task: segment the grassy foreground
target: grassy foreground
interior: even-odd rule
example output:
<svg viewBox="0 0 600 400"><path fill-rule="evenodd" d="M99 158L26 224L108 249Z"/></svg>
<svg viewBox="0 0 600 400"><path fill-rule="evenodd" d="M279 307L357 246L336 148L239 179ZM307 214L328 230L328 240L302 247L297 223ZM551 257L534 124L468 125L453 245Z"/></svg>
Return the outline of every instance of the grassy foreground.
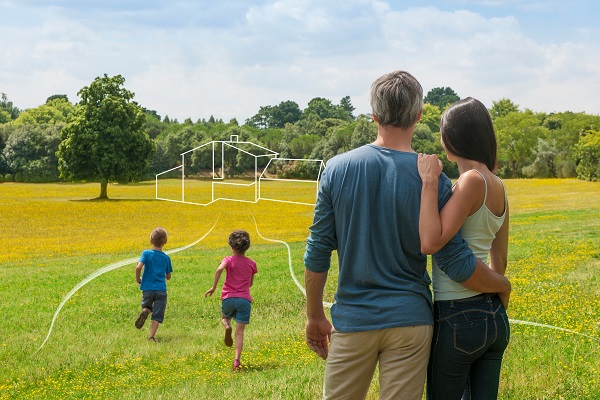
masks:
<svg viewBox="0 0 600 400"><path fill-rule="evenodd" d="M0 329L0 399L142 399L217 399L234 396L241 399L320 399L324 363L303 345L304 297L293 278L303 281L302 253L313 210L310 206L261 201L257 204L220 201L206 207L154 200L154 183L141 184L109 187L109 202L88 201L99 193L98 184L0 184L0 237L5 249L0 254L0 306L3 311ZM508 316L513 319L511 340L503 365L500 399L600 399L600 205L600 184L571 180L515 180L506 182L511 206L511 231L508 273L515 288ZM203 298L220 260L230 253L225 240L232 229L248 229L253 241L248 255L257 261L259 272L253 288L254 303L242 361L245 366L241 373L231 373L232 349L223 346L218 296ZM141 296L134 278L135 261L102 274L79 289L61 309L49 338L40 351L56 310L64 296L89 275L118 261L136 258L148 245L148 235L155 226L165 226L170 235L166 250L179 248L207 236L195 246L171 255L174 267L165 322L158 331L159 344L147 342L147 327L140 331L133 327ZM335 288L335 273L330 274L326 299L332 301ZM369 398L376 398L377 384L374 380ZM290 247L292 266L285 245L271 240L285 241Z"/></svg>

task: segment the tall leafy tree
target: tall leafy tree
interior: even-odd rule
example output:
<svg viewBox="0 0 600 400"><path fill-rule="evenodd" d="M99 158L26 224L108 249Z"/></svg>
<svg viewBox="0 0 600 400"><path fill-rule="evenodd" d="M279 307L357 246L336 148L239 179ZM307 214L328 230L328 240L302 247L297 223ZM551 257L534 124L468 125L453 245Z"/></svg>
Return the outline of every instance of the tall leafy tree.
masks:
<svg viewBox="0 0 600 400"><path fill-rule="evenodd" d="M4 176L7 173L11 172L10 168L6 159L5 160L4 151L6 144L6 142L10 136L16 130L13 124L0 124L0 176Z"/></svg>
<svg viewBox="0 0 600 400"><path fill-rule="evenodd" d="M282 102L274 108L273 113L273 124L269 127L279 128L283 128L288 123L296 123L302 117L302 112L296 102L288 100Z"/></svg>
<svg viewBox="0 0 600 400"><path fill-rule="evenodd" d="M600 131L596 130L589 130L581 133L579 141L575 148L575 150L577 161L577 177L580 179L592 181L596 181L600 180Z"/></svg>
<svg viewBox="0 0 600 400"><path fill-rule="evenodd" d="M349 114L351 118L354 118L353 113L355 109L355 107L351 104L351 100L350 96L344 96L340 101L340 107Z"/></svg>
<svg viewBox="0 0 600 400"><path fill-rule="evenodd" d="M440 128L441 112L439 107L435 105L428 103L424 103L422 115L420 122L428 126L432 132L439 132Z"/></svg>
<svg viewBox="0 0 600 400"><path fill-rule="evenodd" d="M428 103L432 105L437 106L440 110L444 110L446 106L461 99L454 90L449 87L437 87L430 90L424 98L424 103Z"/></svg>
<svg viewBox="0 0 600 400"><path fill-rule="evenodd" d="M258 113L252 117L246 120L246 124L260 129L279 128L283 128L288 123L295 123L301 118L302 112L297 103L288 100L280 103L279 105L273 106L261 106Z"/></svg>
<svg viewBox="0 0 600 400"><path fill-rule="evenodd" d="M65 94L56 94L47 98L46 103L47 103L53 100L60 99L64 100L68 102L68 96Z"/></svg>
<svg viewBox="0 0 600 400"><path fill-rule="evenodd" d="M0 109L0 124L4 124L11 121L11 114L5 110L4 109Z"/></svg>
<svg viewBox="0 0 600 400"><path fill-rule="evenodd" d="M504 98L497 101L492 101L492 107L490 110L490 114L493 120L507 116L510 112L518 112L520 107L509 99Z"/></svg>
<svg viewBox="0 0 600 400"><path fill-rule="evenodd" d="M273 115L272 106L261 106L257 114L250 118L246 120L246 124L258 128L262 129L266 129L270 127L273 123L272 113Z"/></svg>
<svg viewBox="0 0 600 400"><path fill-rule="evenodd" d="M254 135L258 140L260 144L269 149L274 151L279 152L279 148L283 135L282 129L274 128L276 129L270 129L260 130Z"/></svg>
<svg viewBox="0 0 600 400"><path fill-rule="evenodd" d="M35 124L50 124L65 123L70 115L74 112L75 106L66 99L65 97L59 97L49 98L46 103L35 108L32 108L22 111L14 121L14 125Z"/></svg>
<svg viewBox="0 0 600 400"><path fill-rule="evenodd" d="M166 124L161 122L161 117L153 110L149 110L144 108L144 113L145 111L146 116L144 124L144 129L148 135L151 139L155 139L165 128Z"/></svg>
<svg viewBox="0 0 600 400"><path fill-rule="evenodd" d="M353 149L372 142L376 139L377 133L377 125L371 120L363 118L359 118L354 125L354 130L352 136L350 147Z"/></svg>
<svg viewBox="0 0 600 400"><path fill-rule="evenodd" d="M538 145L534 150L536 158L531 165L522 167L523 174L527 177L546 178L554 178L559 176L557 161L559 153L559 149L557 149L555 141L546 139L538 138Z"/></svg>
<svg viewBox="0 0 600 400"><path fill-rule="evenodd" d="M556 161L558 177L573 177L577 176L576 167L576 154L575 147L581 138L581 133L590 130L597 130L600 125L600 116L583 113L563 112L555 114L550 114L544 121L544 126L547 126L552 139L555 143L558 151Z"/></svg>
<svg viewBox="0 0 600 400"><path fill-rule="evenodd" d="M10 101L5 93L1 93L0 98L0 123L8 122L15 119L19 116L20 112L18 108L13 105L12 101Z"/></svg>
<svg viewBox="0 0 600 400"><path fill-rule="evenodd" d="M503 117L497 118L494 122L496 132L498 140L498 149L500 166L499 173L500 176L510 178L519 178L525 176L521 168L531 165L536 159L538 148L538 139L546 139L550 131L542 125L540 114L536 114L529 110L524 112L512 112Z"/></svg>
<svg viewBox="0 0 600 400"><path fill-rule="evenodd" d="M364 139L364 135L361 139L361 134L369 134L366 132L355 132L356 122L348 122L337 119L326 119L328 120L318 121L317 127L321 129L327 127L324 135L320 141L316 143L311 153L310 158L319 159L326 161L338 154L351 150L353 145L359 144Z"/></svg>
<svg viewBox="0 0 600 400"><path fill-rule="evenodd" d="M309 101L307 108L303 112L302 118L305 119L312 120L337 119L349 121L353 120L353 118L349 112L340 105L334 105L330 100L323 98L317 97Z"/></svg>
<svg viewBox="0 0 600 400"><path fill-rule="evenodd" d="M418 122L415 127L411 144L413 149L418 153L436 154L442 162L443 166L443 172L451 178L457 178L459 175L456 164L449 161L440 141L439 126L437 131L432 131L428 124L422 122ZM436 105L431 107L435 107L439 111Z"/></svg>
<svg viewBox="0 0 600 400"><path fill-rule="evenodd" d="M56 154L60 141L60 131L65 123L58 123L56 124L31 124L19 125L9 137L2 153L8 165L12 171L22 174L25 181L38 182L56 181L58 177L57 161Z"/></svg>
<svg viewBox="0 0 600 400"><path fill-rule="evenodd" d="M289 148L291 152L293 158L306 158L310 154L312 150L321 138L320 136L308 134L309 135L303 135L293 138L289 144Z"/></svg>
<svg viewBox="0 0 600 400"><path fill-rule="evenodd" d="M125 79L120 75L109 77L105 73L103 77L97 77L90 85L83 88L77 93L82 99L62 131L62 141L58 149L60 177L70 180L81 180L99 182L101 186L99 199L107 199L107 186L109 182L124 183L141 180L143 173L151 162L155 146L143 128L145 114L142 108L133 100L134 94L123 87Z"/></svg>

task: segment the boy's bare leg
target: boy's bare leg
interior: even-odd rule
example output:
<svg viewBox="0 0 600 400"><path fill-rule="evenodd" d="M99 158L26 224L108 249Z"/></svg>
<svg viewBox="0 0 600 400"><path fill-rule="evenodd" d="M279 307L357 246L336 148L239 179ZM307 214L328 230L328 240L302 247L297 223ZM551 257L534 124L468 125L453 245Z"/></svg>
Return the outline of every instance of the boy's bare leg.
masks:
<svg viewBox="0 0 600 400"><path fill-rule="evenodd" d="M246 324L240 323L236 323L235 340L235 357L233 369L238 369L240 365L240 361L241 355L243 349L244 333Z"/></svg>
<svg viewBox="0 0 600 400"><path fill-rule="evenodd" d="M160 324L158 321L152 320L151 323L151 327L149 333L149 338L154 338L155 335L158 328Z"/></svg>
<svg viewBox="0 0 600 400"><path fill-rule="evenodd" d="M137 329L141 329L142 328L144 324L146 319L151 312L151 311L148 307L144 307L141 312L139 316L135 322L135 326Z"/></svg>
<svg viewBox="0 0 600 400"><path fill-rule="evenodd" d="M233 345L232 332L232 328L230 323L231 319L224 316L223 316L221 322L222 320L222 323L225 328L225 333L224 342L226 346L230 347Z"/></svg>

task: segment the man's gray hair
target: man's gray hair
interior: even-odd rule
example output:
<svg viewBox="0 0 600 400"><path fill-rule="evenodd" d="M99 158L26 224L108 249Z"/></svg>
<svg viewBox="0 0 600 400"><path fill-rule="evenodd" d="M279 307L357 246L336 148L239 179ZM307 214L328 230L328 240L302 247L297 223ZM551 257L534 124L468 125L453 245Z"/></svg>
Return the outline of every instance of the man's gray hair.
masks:
<svg viewBox="0 0 600 400"><path fill-rule="evenodd" d="M416 123L418 114L423 109L423 90L416 78L406 71L395 71L384 75L377 79L371 86L370 101L373 113L381 125L390 125L403 128L409 128Z"/></svg>

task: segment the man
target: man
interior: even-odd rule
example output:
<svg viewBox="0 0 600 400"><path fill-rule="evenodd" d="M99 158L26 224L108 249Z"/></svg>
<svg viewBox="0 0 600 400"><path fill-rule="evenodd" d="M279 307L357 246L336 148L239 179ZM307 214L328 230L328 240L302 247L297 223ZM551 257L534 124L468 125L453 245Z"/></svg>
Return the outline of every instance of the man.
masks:
<svg viewBox="0 0 600 400"><path fill-rule="evenodd" d="M396 71L376 79L371 88L371 103L374 120L379 124L376 142L334 157L328 162L322 177L304 258L307 305L306 342L310 348L327 361L325 374L323 398L361 399L366 397L375 369L379 363L380 399L421 399L430 349L433 320L431 306L430 280L426 268L426 256L421 253L418 229L421 185L417 167L417 154L410 148L413 131L421 116L423 104L422 87L412 75L403 71ZM464 240L458 234L435 255L442 270L452 279L480 292L510 292L510 282L477 260ZM333 249L337 251L339 262L338 286L331 312L334 330L323 310L323 293ZM439 183L439 201L441 207L451 195L451 183L443 173Z"/></svg>

